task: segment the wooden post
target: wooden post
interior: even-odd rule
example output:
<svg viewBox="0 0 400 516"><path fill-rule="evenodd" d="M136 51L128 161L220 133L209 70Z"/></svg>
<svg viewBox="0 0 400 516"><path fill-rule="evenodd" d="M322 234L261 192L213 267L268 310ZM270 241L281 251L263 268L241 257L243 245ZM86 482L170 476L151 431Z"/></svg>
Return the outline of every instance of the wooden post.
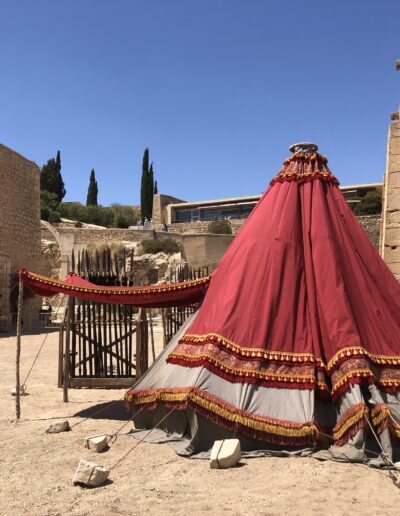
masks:
<svg viewBox="0 0 400 516"><path fill-rule="evenodd" d="M148 368L148 333L146 312L146 308L139 308L138 313L136 335L136 379L140 378L145 372Z"/></svg>
<svg viewBox="0 0 400 516"><path fill-rule="evenodd" d="M142 318L142 308L139 308L137 316L136 329L136 378L138 379L141 377L142 373L141 369L142 355L142 351L141 347L142 341L142 326L141 322Z"/></svg>
<svg viewBox="0 0 400 516"><path fill-rule="evenodd" d="M23 297L23 293L24 287L22 279L19 279L19 290L18 303L17 326L17 332L16 355L16 417L18 421L21 415L20 402L20 364L21 342L21 332Z"/></svg>
<svg viewBox="0 0 400 516"><path fill-rule="evenodd" d="M59 329L59 347L58 368L58 387L61 388L63 384L63 353L64 331L64 321L61 322Z"/></svg>
<svg viewBox="0 0 400 516"><path fill-rule="evenodd" d="M166 314L166 310L167 309L163 308L161 310L162 317L163 335L163 347L165 348L167 344L167 327Z"/></svg>
<svg viewBox="0 0 400 516"><path fill-rule="evenodd" d="M150 335L152 351L152 357L153 363L155 360L155 345L153 327L153 314L151 308L149 310L149 319Z"/></svg>
<svg viewBox="0 0 400 516"><path fill-rule="evenodd" d="M72 299L69 295L68 300L67 309L66 332L65 346L64 359L64 364L63 387L63 402L68 402L68 393L69 371L70 349L71 319L72 321Z"/></svg>

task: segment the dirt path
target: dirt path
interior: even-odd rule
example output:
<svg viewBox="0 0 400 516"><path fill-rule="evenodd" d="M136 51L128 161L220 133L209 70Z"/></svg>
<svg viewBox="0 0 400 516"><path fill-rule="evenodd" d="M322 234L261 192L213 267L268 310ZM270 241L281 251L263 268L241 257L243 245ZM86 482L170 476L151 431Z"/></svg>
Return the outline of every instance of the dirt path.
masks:
<svg viewBox="0 0 400 516"><path fill-rule="evenodd" d="M123 390L71 390L69 404L62 403L62 391L57 388L57 364L58 334L53 332L48 338L28 383L28 393L22 403L22 421L16 425L14 398L9 394L15 380L15 337L0 337L0 472L0 515L105 515L195 515L199 514L226 515L336 515L375 514L396 515L400 514L400 490L395 487L385 472L371 470L364 466L321 462L311 459L260 458L243 461L242 467L224 471L210 469L207 461L194 461L177 457L167 445L142 444L111 473L109 484L96 489L86 489L72 485L73 474L81 457L109 468L135 443L131 437L120 436L107 453L98 455L83 448L83 437L99 433L112 433L120 426L125 415L119 403L101 415L101 419L90 419L67 433L48 435L44 432L49 423L45 418L67 417L71 424L81 419L77 414L111 400L117 400L124 394ZM44 335L23 336L22 377L26 374Z"/></svg>

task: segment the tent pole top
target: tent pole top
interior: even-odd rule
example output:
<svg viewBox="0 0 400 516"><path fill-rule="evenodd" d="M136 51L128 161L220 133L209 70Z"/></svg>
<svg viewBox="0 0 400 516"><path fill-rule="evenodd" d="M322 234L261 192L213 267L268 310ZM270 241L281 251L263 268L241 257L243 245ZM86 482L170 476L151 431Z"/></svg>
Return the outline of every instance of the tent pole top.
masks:
<svg viewBox="0 0 400 516"><path fill-rule="evenodd" d="M292 144L289 148L290 152L294 153L299 151L304 153L306 154L310 154L314 153L318 151L318 145L315 144L310 142L299 142L301 143L296 143Z"/></svg>

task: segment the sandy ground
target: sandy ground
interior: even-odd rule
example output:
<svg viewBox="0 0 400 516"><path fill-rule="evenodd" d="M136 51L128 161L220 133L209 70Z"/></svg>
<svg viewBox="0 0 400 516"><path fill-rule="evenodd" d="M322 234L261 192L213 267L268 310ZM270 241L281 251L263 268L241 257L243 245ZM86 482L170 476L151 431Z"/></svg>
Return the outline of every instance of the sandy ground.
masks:
<svg viewBox="0 0 400 516"><path fill-rule="evenodd" d="M53 332L48 338L28 382L29 396L24 397L22 404L22 421L15 423L15 399L9 394L15 380L15 337L0 336L0 472L0 515L118 515L164 514L185 515L209 514L246 515L299 515L400 514L400 490L394 486L387 473L362 466L319 461L309 458L263 458L244 460L239 468L228 470L210 470L208 462L179 458L167 445L141 444L111 472L109 484L95 489L89 489L73 486L72 481L78 462L82 457L110 468L135 442L132 437L120 436L107 452L98 454L83 448L83 438L97 433L112 433L120 427L126 417L120 404L114 404L113 408L80 424L67 433L49 435L45 433L50 418L67 417L72 425L81 420L87 409L95 410L109 400L117 400L123 396L123 390L70 390L70 403L62 403L62 391L57 388L57 362L58 334ZM43 335L23 336L22 373L24 377L43 339Z"/></svg>

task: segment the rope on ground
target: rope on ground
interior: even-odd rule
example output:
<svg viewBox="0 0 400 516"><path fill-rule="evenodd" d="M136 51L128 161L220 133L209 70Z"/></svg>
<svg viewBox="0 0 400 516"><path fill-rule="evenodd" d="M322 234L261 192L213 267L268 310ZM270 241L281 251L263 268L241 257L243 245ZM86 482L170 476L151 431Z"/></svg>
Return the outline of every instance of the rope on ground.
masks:
<svg viewBox="0 0 400 516"><path fill-rule="evenodd" d="M172 412L176 410L176 407L173 407L155 426L151 429L132 447L111 467L110 466L109 471L111 471L117 467L129 454L147 438L149 434L155 430Z"/></svg>
<svg viewBox="0 0 400 516"><path fill-rule="evenodd" d="M365 418L381 450L381 452L372 451L362 446L359 446L350 442L346 443L356 449L366 452L377 457L381 457L387 466L389 466L388 472L390 477L396 486L399 487L397 483L399 479L393 472L393 469L399 472L400 468L395 465L384 450L380 441L371 423L365 414ZM334 441L332 436L318 430L319 434L330 439Z"/></svg>
<svg viewBox="0 0 400 516"><path fill-rule="evenodd" d="M113 443L115 442L122 429L129 423L134 421L136 417L137 416L144 410L149 403L146 403L131 417L120 426L113 434L109 435L110 439L108 440L107 444L108 446L111 442Z"/></svg>
<svg viewBox="0 0 400 516"><path fill-rule="evenodd" d="M111 400L99 409L88 416L82 419L70 427L71 429L79 425L88 420L94 418L92 417L106 410L110 406L123 400L125 396L122 396L122 397L116 400Z"/></svg>
<svg viewBox="0 0 400 516"><path fill-rule="evenodd" d="M373 426L366 415L364 415L365 418L368 424L373 435L378 443L378 444L382 451L381 456L384 462L389 466L397 471L399 471L400 470L392 461L385 451L373 427ZM397 487L399 487L397 484L399 477L395 475L391 469L389 469L389 475Z"/></svg>

